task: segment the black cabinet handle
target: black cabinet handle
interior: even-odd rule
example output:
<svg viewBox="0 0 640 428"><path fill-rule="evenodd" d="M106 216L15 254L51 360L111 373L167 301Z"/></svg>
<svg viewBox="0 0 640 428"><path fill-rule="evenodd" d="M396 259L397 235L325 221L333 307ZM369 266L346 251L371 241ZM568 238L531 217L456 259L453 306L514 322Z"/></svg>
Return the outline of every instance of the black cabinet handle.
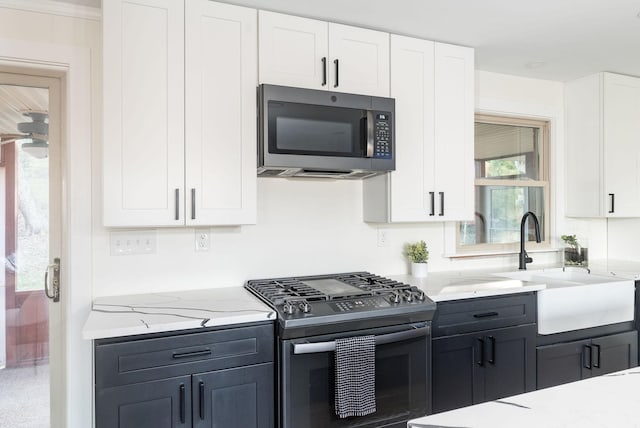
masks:
<svg viewBox="0 0 640 428"><path fill-rule="evenodd" d="M597 358L593 358L593 354L591 358L591 359L593 363L594 364L592 364L594 368L600 368L601 366L601 359L600 361L601 355L601 349L600 345L595 344L591 345L597 350L596 354ZM597 364L596 362L597 360Z"/></svg>
<svg viewBox="0 0 640 428"><path fill-rule="evenodd" d="M430 211L429 216L434 216L435 214L435 193L433 192L429 192L430 198Z"/></svg>
<svg viewBox="0 0 640 428"><path fill-rule="evenodd" d="M499 313L494 311L495 312L490 312L475 314L472 316L475 318L481 319L482 318L487 318L497 316L499 315Z"/></svg>
<svg viewBox="0 0 640 428"><path fill-rule="evenodd" d="M609 193L610 203L610 211L609 209L608 213L614 213L615 209L615 194L611 193Z"/></svg>
<svg viewBox="0 0 640 428"><path fill-rule="evenodd" d="M592 347L589 345L584 345L583 348L583 354L582 352L583 358L583 367L591 370L592 368ZM587 362L587 354L589 359L588 365Z"/></svg>
<svg viewBox="0 0 640 428"><path fill-rule="evenodd" d="M193 351L194 352L174 353L172 354L172 358L177 359L188 358L211 355L212 351L209 349L203 349L205 350Z"/></svg>
<svg viewBox="0 0 640 428"><path fill-rule="evenodd" d="M185 386L186 385L182 384L180 386L180 419L181 423L185 423L186 411L185 387Z"/></svg>
<svg viewBox="0 0 640 428"><path fill-rule="evenodd" d="M323 77L322 82L322 86L325 86L327 83L327 58L323 56L322 61Z"/></svg>
<svg viewBox="0 0 640 428"><path fill-rule="evenodd" d="M439 216L444 216L444 192L439 192L440 200L440 209Z"/></svg>
<svg viewBox="0 0 640 428"><path fill-rule="evenodd" d="M336 87L336 89L339 85L339 60L337 59L334 60L335 68L335 82L334 87Z"/></svg>
<svg viewBox="0 0 640 428"><path fill-rule="evenodd" d="M479 358L476 358L476 363L480 366L484 366L484 340L481 338L477 338L476 341L478 342L479 354Z"/></svg>
<svg viewBox="0 0 640 428"><path fill-rule="evenodd" d="M191 218L193 221L196 217L196 190L197 189L193 188L191 190Z"/></svg>
<svg viewBox="0 0 640 428"><path fill-rule="evenodd" d="M490 346L491 352L491 356L487 360L489 363L495 365L495 346L496 342L495 337L491 336L488 337L488 338L491 344L491 348Z"/></svg>
<svg viewBox="0 0 640 428"><path fill-rule="evenodd" d="M201 420L205 420L204 409L204 382L200 380L199 385L199 416Z"/></svg>
<svg viewBox="0 0 640 428"><path fill-rule="evenodd" d="M175 190L175 220L179 220L179 209L180 205L179 196L179 190L177 187Z"/></svg>

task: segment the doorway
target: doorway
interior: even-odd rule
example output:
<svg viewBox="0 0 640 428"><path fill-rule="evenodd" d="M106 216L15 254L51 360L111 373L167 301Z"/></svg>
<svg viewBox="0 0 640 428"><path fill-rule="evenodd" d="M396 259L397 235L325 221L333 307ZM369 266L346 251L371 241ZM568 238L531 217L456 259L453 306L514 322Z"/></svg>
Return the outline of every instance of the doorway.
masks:
<svg viewBox="0 0 640 428"><path fill-rule="evenodd" d="M4 427L51 427L51 413L59 395L50 377L61 371L60 304L52 302L47 296L52 290L45 290L44 277L53 258L60 256L61 223L60 200L60 149L61 81L57 78L0 72L0 190L3 194L3 208L0 213L3 223L3 238L0 242L4 273L0 275L1 296L0 323L0 389L11 392L0 397L0 425Z"/></svg>

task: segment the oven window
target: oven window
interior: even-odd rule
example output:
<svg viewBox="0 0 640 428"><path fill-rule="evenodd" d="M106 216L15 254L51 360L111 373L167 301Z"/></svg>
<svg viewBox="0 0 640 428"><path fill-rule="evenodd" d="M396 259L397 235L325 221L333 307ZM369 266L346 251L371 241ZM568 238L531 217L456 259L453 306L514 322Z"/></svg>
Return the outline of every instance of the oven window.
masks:
<svg viewBox="0 0 640 428"><path fill-rule="evenodd" d="M324 156L359 157L364 157L366 133L365 126L366 112L360 109L354 109L268 101L269 152L279 154L296 154Z"/></svg>
<svg viewBox="0 0 640 428"><path fill-rule="evenodd" d="M376 346L376 412L366 416L341 419L336 416L334 404L334 391L335 365L333 352L310 354L292 355L289 370L284 376L286 380L284 389L283 410L287 415L284 428L301 427L316 428L339 427L406 427L406 420L427 414L427 347L425 337L396 343Z"/></svg>

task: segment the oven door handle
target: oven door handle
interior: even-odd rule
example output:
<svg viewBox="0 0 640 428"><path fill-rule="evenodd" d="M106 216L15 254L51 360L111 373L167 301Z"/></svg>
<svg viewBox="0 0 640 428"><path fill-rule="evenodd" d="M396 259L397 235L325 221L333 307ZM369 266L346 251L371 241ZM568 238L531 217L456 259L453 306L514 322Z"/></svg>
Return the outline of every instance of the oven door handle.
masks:
<svg viewBox="0 0 640 428"><path fill-rule="evenodd" d="M403 341L423 336L427 336L430 332L430 326L423 324L418 327L408 330L375 336L375 344L379 345ZM335 341L326 341L328 342L306 343L293 344L293 354L304 354L321 353L335 351L336 347Z"/></svg>

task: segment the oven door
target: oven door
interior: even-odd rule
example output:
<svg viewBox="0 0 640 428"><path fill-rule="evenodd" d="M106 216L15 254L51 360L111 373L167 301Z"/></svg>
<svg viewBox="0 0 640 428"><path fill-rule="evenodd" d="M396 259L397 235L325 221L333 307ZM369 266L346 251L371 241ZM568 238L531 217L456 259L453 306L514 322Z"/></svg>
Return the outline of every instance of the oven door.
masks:
<svg viewBox="0 0 640 428"><path fill-rule="evenodd" d="M414 324L348 332L329 335L281 341L279 354L280 362L279 387L280 403L279 416L281 428L375 427L405 427L409 419L422 416L430 412L429 360L430 356L430 325L426 323ZM334 340L338 338L367 335L376 335L376 412L366 416L341 419L336 416L334 404L335 372Z"/></svg>

